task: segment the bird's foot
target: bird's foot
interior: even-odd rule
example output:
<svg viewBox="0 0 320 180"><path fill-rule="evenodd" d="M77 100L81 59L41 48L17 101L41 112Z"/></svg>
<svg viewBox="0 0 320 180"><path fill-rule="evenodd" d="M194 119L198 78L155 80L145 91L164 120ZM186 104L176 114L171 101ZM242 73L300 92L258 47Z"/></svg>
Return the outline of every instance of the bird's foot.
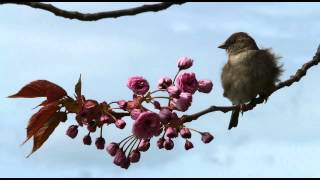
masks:
<svg viewBox="0 0 320 180"><path fill-rule="evenodd" d="M263 100L263 104L264 102L266 104L268 100L269 96L267 95L259 95L259 98L260 96Z"/></svg>
<svg viewBox="0 0 320 180"><path fill-rule="evenodd" d="M246 104L239 104L238 107L241 113L241 116L243 116L243 114L246 109Z"/></svg>

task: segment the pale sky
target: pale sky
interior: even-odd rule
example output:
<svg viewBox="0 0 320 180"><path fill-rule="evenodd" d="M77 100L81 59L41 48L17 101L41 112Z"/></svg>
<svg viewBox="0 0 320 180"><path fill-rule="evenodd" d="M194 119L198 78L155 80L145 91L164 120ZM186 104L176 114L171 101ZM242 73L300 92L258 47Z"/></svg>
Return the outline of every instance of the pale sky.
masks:
<svg viewBox="0 0 320 180"><path fill-rule="evenodd" d="M288 88L284 88L272 95L267 104L261 105L241 117L238 128L227 131L230 115L218 112L209 114L188 125L193 128L210 132L215 135L215 141L205 146L197 136L193 136L194 149L185 152L183 139L176 140L174 151L159 151L154 142L149 151L143 154L139 163L131 166L127 171L113 165L111 157L104 151L99 151L93 146L83 146L82 140L85 130L80 130L78 138L72 140L64 134L68 126L75 123L74 117L70 116L68 122L59 126L42 148L29 158L24 158L32 149L32 142L20 146L26 135L25 128L30 116L37 111L32 109L43 99L7 99L6 97L16 92L24 85L34 80L45 79L64 87L70 95L81 73L83 81L83 93L91 99L111 101L130 98L131 94L125 85L129 76L140 75L148 79L152 88L156 88L156 83L161 76L174 76L176 69L176 60L182 56L188 56L194 59L194 66L190 69L197 74L198 79L212 79L215 89L208 95L199 93L194 97L193 106L189 109L188 114L204 109L212 105L230 105L229 100L223 97L220 79L221 68L226 61L226 53L216 47L234 32L244 31L253 36L260 47L272 47L274 52L281 56L285 71L281 79L285 80L304 63L312 58L320 42L319 3L188 3L181 6L173 6L167 10L156 13L146 13L135 16L101 20L96 22L84 22L57 17L50 13L24 6L0 5L0 78L0 108L1 119L0 132L0 177L319 177L318 163L320 159L320 122L319 99L316 95L320 90L318 83L320 74L319 67L312 68L300 82ZM86 12L92 12L137 6L142 3L53 3L61 8ZM128 124L125 130L121 131L114 128L106 128L106 142L117 141L127 136L131 130L131 120L127 119Z"/></svg>

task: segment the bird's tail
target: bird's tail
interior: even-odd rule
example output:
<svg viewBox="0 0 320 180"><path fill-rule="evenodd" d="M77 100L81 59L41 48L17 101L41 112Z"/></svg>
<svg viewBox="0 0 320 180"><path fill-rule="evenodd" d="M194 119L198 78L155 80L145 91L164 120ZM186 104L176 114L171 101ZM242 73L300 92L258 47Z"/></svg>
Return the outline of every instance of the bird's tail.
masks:
<svg viewBox="0 0 320 180"><path fill-rule="evenodd" d="M229 125L228 130L230 130L234 127L237 127L238 123L239 113L240 113L240 109L235 109L237 110L232 111L232 113Z"/></svg>

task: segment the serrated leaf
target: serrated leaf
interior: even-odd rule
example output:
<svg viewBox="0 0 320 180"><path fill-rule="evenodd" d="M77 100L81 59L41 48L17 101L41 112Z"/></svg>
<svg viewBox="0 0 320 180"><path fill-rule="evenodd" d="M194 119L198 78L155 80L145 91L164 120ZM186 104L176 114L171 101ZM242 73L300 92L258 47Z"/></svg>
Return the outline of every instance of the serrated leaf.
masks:
<svg viewBox="0 0 320 180"><path fill-rule="evenodd" d="M56 101L57 102L53 102L43 107L36 113L30 118L27 128L27 137L24 143L26 142L33 136L37 133L39 129L43 127L49 120L53 115L59 108L58 106L58 102Z"/></svg>
<svg viewBox="0 0 320 180"><path fill-rule="evenodd" d="M61 99L62 97L67 95L66 91L64 89L57 85L49 81L45 80L37 80L30 83L25 86L17 93L13 95L9 96L9 98L31 98L42 97L46 97L47 99L44 104L48 104L51 102Z"/></svg>
<svg viewBox="0 0 320 180"><path fill-rule="evenodd" d="M33 147L32 152L26 157L28 157L36 151L42 146L52 133L59 124L63 119L65 117L62 112L55 112L42 127L34 134L33 139Z"/></svg>
<svg viewBox="0 0 320 180"><path fill-rule="evenodd" d="M81 78L81 74L79 78L79 79L76 85L75 86L75 91L77 98L80 98L81 96L81 91L82 85Z"/></svg>

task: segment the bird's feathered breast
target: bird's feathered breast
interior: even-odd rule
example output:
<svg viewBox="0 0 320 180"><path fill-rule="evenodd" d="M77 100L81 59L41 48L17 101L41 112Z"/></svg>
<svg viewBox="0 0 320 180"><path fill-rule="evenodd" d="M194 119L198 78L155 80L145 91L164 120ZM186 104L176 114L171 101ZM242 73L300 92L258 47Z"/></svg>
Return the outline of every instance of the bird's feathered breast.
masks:
<svg viewBox="0 0 320 180"><path fill-rule="evenodd" d="M233 55L229 55L228 61L223 68L221 76L221 79L224 90L224 96L228 97L231 101L236 102L240 99L246 102L249 97L254 98L257 94L264 93L264 91L270 91L274 85L279 79L279 77L282 71L280 65L278 65L278 57L272 53L270 49L263 49L259 50L249 50ZM244 95L239 97L239 94Z"/></svg>

